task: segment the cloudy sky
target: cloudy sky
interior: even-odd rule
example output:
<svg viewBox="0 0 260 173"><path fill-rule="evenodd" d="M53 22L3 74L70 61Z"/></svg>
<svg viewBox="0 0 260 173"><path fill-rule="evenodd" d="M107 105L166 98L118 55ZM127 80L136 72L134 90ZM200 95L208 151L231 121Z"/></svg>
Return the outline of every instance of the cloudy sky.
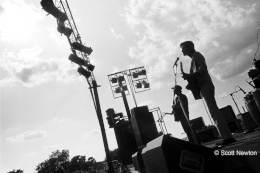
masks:
<svg viewBox="0 0 260 173"><path fill-rule="evenodd" d="M123 104L121 99L113 99L107 78L108 74L134 67L145 66L151 86L151 90L136 95L138 105L147 105L151 108L159 106L163 112L171 112L172 93L171 88L174 82L172 66L177 56L183 61L185 71L188 71L190 60L182 55L179 46L180 42L187 40L193 40L197 50L204 54L211 74L216 87L216 98L220 107L231 105L236 113L237 111L230 97L226 95L234 90L237 84L247 91L253 90L245 81L248 80L247 74L257 47L257 33L260 28L260 2L256 0L154 0L112 0L108 1L94 0L78 0L69 2L83 41L87 46L91 46L94 50L90 57L92 63L96 65L95 74L97 81L101 86L99 92L103 114L105 118L105 110L112 107L118 112L124 112ZM0 0L0 128L0 172L6 172L12 169L22 169L27 173L33 172L37 164L46 159L51 152L57 149L69 149L71 157L78 154L94 157L98 160L103 160L105 156L101 136L97 119L86 81L76 73L77 66L71 63L68 59L70 51L66 38L58 33L55 19L41 9L40 1L30 0ZM202 101L195 101L188 91L184 89L189 98L191 118L203 116L206 123L211 124ZM185 137L179 123L175 123L172 116L166 116L165 119L168 132L179 138ZM113 133L105 121L110 149L116 148L116 143ZM243 100L244 94L240 92L234 96L242 112ZM181 79L179 72L177 80L180 85L185 86L186 82ZM134 106L132 97L128 96L130 107ZM256 58L260 59L258 52Z"/></svg>

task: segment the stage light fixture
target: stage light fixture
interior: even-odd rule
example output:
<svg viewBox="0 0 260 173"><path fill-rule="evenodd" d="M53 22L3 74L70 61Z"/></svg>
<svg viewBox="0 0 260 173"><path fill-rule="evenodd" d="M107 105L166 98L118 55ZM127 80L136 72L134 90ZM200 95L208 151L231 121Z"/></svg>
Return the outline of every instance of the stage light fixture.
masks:
<svg viewBox="0 0 260 173"><path fill-rule="evenodd" d="M91 54L93 50L92 49L91 47L87 47L77 42L75 42L71 44L72 48L79 51L83 52L89 55Z"/></svg>
<svg viewBox="0 0 260 173"><path fill-rule="evenodd" d="M41 2L40 2L43 9L48 13L52 15L61 22L63 23L64 21L68 19L65 13L61 11L54 5L53 0L41 0Z"/></svg>
<svg viewBox="0 0 260 173"><path fill-rule="evenodd" d="M87 64L86 66L89 71L93 71L95 67L95 66L91 64Z"/></svg>
<svg viewBox="0 0 260 173"><path fill-rule="evenodd" d="M75 63L81 66L81 65L85 65L86 63L86 61L74 54L70 54L69 56L69 60L70 60Z"/></svg>
<svg viewBox="0 0 260 173"><path fill-rule="evenodd" d="M91 76L91 72L90 72L86 70L82 67L79 67L78 69L78 73L79 73L87 78L89 78Z"/></svg>
<svg viewBox="0 0 260 173"><path fill-rule="evenodd" d="M71 31L73 30L69 28L64 25L64 23L60 22L58 22L58 27L57 28L58 32L60 32L62 34L66 35L68 38L70 36L73 31Z"/></svg>
<svg viewBox="0 0 260 173"><path fill-rule="evenodd" d="M125 81L125 80L124 76L119 76L118 78L119 82L121 82Z"/></svg>
<svg viewBox="0 0 260 173"><path fill-rule="evenodd" d="M141 75L146 75L146 71L147 70L143 69L141 71L140 70L138 74Z"/></svg>
<svg viewBox="0 0 260 173"><path fill-rule="evenodd" d="M117 83L117 79L118 78L114 77L111 79L111 81L113 84Z"/></svg>
<svg viewBox="0 0 260 173"><path fill-rule="evenodd" d="M138 73L134 72L132 74L133 78L138 78Z"/></svg>
<svg viewBox="0 0 260 173"><path fill-rule="evenodd" d="M142 87L142 83L138 82L137 84L136 82L136 87L137 89L141 89Z"/></svg>
<svg viewBox="0 0 260 173"><path fill-rule="evenodd" d="M144 87L145 88L149 88L150 86L150 84L148 82L144 81L142 83Z"/></svg>
<svg viewBox="0 0 260 173"><path fill-rule="evenodd" d="M127 91L128 90L127 85L123 85L122 88L123 91Z"/></svg>
<svg viewBox="0 0 260 173"><path fill-rule="evenodd" d="M121 93L121 89L122 88L118 87L113 91L118 94Z"/></svg>

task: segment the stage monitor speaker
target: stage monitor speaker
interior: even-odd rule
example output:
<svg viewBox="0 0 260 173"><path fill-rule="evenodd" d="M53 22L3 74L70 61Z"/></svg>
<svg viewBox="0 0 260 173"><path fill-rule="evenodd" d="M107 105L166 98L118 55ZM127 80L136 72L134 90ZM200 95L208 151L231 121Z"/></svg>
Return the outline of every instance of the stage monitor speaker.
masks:
<svg viewBox="0 0 260 173"><path fill-rule="evenodd" d="M189 142L174 138L168 135L163 135L148 143L142 152L142 156L146 172L153 173L221 173L221 161L215 157L213 149L208 148L200 145L193 144Z"/></svg>
<svg viewBox="0 0 260 173"><path fill-rule="evenodd" d="M197 136L201 142L208 142L216 139L220 136L219 135L217 128L214 126L208 126L202 129L203 130L196 131Z"/></svg>
<svg viewBox="0 0 260 173"><path fill-rule="evenodd" d="M114 128L114 130L118 146L119 152L119 156L121 160L121 162L125 165L132 163L132 154L136 152L137 152L138 148L136 143L133 131L131 126L129 122L127 121L120 121Z"/></svg>
<svg viewBox="0 0 260 173"><path fill-rule="evenodd" d="M227 123L229 128L231 132L238 132L242 130L240 123L240 122L236 117L234 112L231 106L229 105L227 106L226 106L220 109L221 114L224 118Z"/></svg>
<svg viewBox="0 0 260 173"><path fill-rule="evenodd" d="M153 115L149 110L147 106L143 106L141 107L136 107L132 109L131 110L131 123L135 136L136 141L138 146L142 146L159 136L158 132L154 119Z"/></svg>
<svg viewBox="0 0 260 173"><path fill-rule="evenodd" d="M200 117L190 120L190 123L192 128L195 132L203 129L206 127L204 121L202 117Z"/></svg>

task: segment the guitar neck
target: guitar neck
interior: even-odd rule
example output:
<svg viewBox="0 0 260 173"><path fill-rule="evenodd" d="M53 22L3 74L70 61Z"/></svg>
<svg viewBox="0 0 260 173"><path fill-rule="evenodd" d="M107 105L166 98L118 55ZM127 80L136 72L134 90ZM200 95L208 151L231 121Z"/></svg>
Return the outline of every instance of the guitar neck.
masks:
<svg viewBox="0 0 260 173"><path fill-rule="evenodd" d="M181 61L180 63L180 69L182 74L184 74L183 65Z"/></svg>

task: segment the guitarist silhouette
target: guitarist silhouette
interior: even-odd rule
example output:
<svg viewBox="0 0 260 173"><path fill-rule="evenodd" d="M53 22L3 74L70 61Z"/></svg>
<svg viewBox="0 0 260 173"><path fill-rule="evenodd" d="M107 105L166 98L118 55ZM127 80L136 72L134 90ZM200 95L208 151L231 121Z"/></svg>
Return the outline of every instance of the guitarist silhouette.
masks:
<svg viewBox="0 0 260 173"><path fill-rule="evenodd" d="M199 86L200 91L200 95L205 101L208 107L209 111L217 126L220 133L220 134L224 139L222 144L224 145L230 143L235 142L235 140L232 135L223 116L221 116L220 112L217 105L215 98L215 88L211 78L208 72L208 71L205 59L203 55L195 50L194 45L192 41L186 41L180 44L180 46L184 56L188 56L192 59L191 61L190 72L189 74L185 73L183 73L183 78L189 82L193 80L197 81L196 82L195 84Z"/></svg>

